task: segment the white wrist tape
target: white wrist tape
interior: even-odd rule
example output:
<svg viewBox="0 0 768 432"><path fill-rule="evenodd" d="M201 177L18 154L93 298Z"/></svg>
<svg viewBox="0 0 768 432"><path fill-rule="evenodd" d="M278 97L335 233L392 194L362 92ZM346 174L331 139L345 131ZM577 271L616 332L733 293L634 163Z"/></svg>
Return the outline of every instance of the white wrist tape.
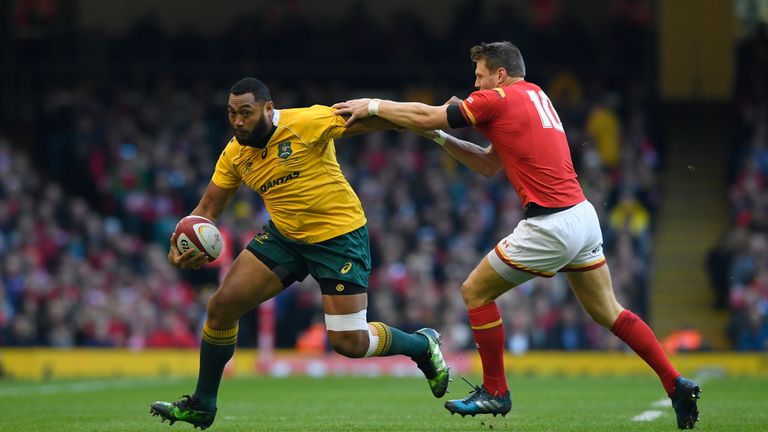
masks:
<svg viewBox="0 0 768 432"><path fill-rule="evenodd" d="M368 330L368 325L366 316L367 314L367 309L363 309L363 310L352 314L334 315L325 314L325 318L326 330L331 331L347 331Z"/></svg>
<svg viewBox="0 0 768 432"><path fill-rule="evenodd" d="M437 136L432 140L442 146L444 146L447 139L449 135L442 130L434 130L437 134Z"/></svg>
<svg viewBox="0 0 768 432"><path fill-rule="evenodd" d="M381 99L371 99L369 102L368 107L368 111L369 115L374 116L378 116L379 112L379 107L381 103Z"/></svg>

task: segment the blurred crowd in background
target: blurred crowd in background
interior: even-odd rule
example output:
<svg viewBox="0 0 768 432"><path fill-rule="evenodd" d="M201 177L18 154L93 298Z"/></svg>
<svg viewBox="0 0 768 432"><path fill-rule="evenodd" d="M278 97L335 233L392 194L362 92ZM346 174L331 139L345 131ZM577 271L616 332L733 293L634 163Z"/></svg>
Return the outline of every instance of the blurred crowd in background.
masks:
<svg viewBox="0 0 768 432"><path fill-rule="evenodd" d="M295 1L277 4L261 15L241 19L217 39L189 34L167 35L148 18L128 32L93 47L103 58L99 80L66 79L37 89L40 102L30 109L38 126L33 149L0 135L0 346L196 347L207 301L232 260L269 217L257 193L243 187L218 223L228 248L220 259L200 271L179 272L167 263L168 240L176 222L193 209L209 181L220 150L232 136L224 112L229 85L243 76L255 75L269 84L277 109L332 103L363 95L435 103L471 93L474 76L467 49L481 41L508 39L520 47L528 66L528 79L544 87L564 124L581 184L599 215L618 301L642 316L646 315L653 240L654 216L661 199L658 182L663 153L655 126L652 75L654 60L651 14L642 2L618 1L599 33L563 19L564 10L536 6L525 19L500 5L496 14L478 15L472 1L457 10L456 20L444 34L436 34L415 16L403 14L395 28L376 25L362 2L335 26L316 28ZM460 166L435 143L406 132L391 131L336 141L341 168L362 201L368 220L373 261L369 292L369 320L381 320L410 332L424 326L439 328L449 350L473 347L459 286L477 262L523 218L519 200L502 174L487 179ZM741 282L727 275L726 303L735 310L732 332L738 347L757 315L765 323L768 239L750 235L765 218L766 122L754 117L767 114L764 87L761 99L751 99L760 92L745 91L741 112L750 132L733 181L732 199L739 214L727 247ZM531 349L620 349L621 343L584 313L561 275L529 281L498 300L504 316L509 350L519 354ZM277 346L324 350L319 290L311 279L289 288L276 299ZM250 313L241 320L239 345L256 346L258 314ZM30 41L37 55L26 60L42 69L45 56L56 56L57 40ZM455 131L458 136L485 145L481 136L471 129ZM357 34L335 50L336 30ZM268 34L272 44L256 44Z"/></svg>
<svg viewBox="0 0 768 432"><path fill-rule="evenodd" d="M206 299L230 261L269 217L257 194L243 187L219 222L230 250L206 270L183 273L169 267L165 256L169 237L177 220L193 209L209 180L220 148L229 138L222 115L226 90L195 94L164 86L155 93L121 90L102 100L84 88L67 88L51 94L45 120L51 166L61 170L70 184L80 184L78 195L66 191L57 180L43 180L27 154L13 150L7 141L0 148L0 225L0 251L4 268L1 321L4 345L195 346ZM361 198L369 221L374 268L370 285L369 319L381 319L411 331L426 325L441 328L456 349L472 344L458 287L481 257L517 225L523 214L519 201L503 174L487 179L460 166L436 144L407 132L385 132L336 142L344 173ZM646 294L652 215L658 197L655 170L658 158L645 132L643 111L632 111L630 119L622 119L613 107L597 102L559 103L555 92L551 96L574 144L574 159L587 194L599 211L617 292L623 302L642 312ZM545 348L582 349L604 347L610 338L583 314L562 277L536 280L522 286L499 301L506 312L512 349ZM322 321L319 290L309 281L286 291L278 300L278 342L291 347L304 328ZM241 324L241 343L252 344L252 325ZM462 137L482 142L474 131L459 131Z"/></svg>
<svg viewBox="0 0 768 432"><path fill-rule="evenodd" d="M716 246L709 254L707 264L712 285L716 291L715 307L732 311L728 334L737 350L751 351L768 350L768 190L766 183L768 179L768 31L765 25L761 25L741 41L737 50L736 98L738 134L730 164L729 183L729 200L733 221Z"/></svg>
<svg viewBox="0 0 768 432"><path fill-rule="evenodd" d="M0 323L3 345L21 345L150 347L196 345L207 299L227 265L268 218L257 194L243 188L218 224L231 250L206 270L182 273L170 268L165 258L169 236L177 220L193 209L209 180L218 154L231 133L223 115L228 86L217 87L209 81L167 78L141 84L98 87L86 81L46 90L42 106L42 145L30 154L13 150L12 143L3 143L1 171L2 262L4 269ZM409 132L385 132L337 142L337 150L346 176L360 196L369 221L374 269L370 283L369 320L380 319L409 331L426 325L439 328L452 350L473 345L458 287L481 257L522 219L521 204L503 174L487 179L460 166L438 146ZM574 161L587 195L599 211L619 299L643 315L645 309L653 214L659 199L656 181L659 158L649 132L641 69L607 60L600 76L582 74L590 63L583 58L570 70L557 69L570 62L556 55L573 52L566 46L553 47L554 52L526 51L526 40L518 41L528 62L531 80L538 76L557 108L572 144ZM440 40L412 17L403 17L395 37L366 20L366 11L357 9L342 27L365 26L366 32L343 52L292 46L292 54L321 69L325 62L364 63L372 47L399 62L445 63L449 55L460 67L450 71L455 81L365 82L365 88L389 88L384 94L400 99L437 103L450 97L452 87L461 98L472 90L472 66L466 48L479 41ZM618 343L584 314L561 276L528 282L499 301L506 315L510 350L603 348ZM310 280L286 290L277 300L277 346L319 347L312 330L322 325L319 291ZM165 63L164 46L184 46L173 53L217 53L233 60L277 57L283 48L272 43L256 52L200 50L203 40L170 41L147 20L114 45L125 49L120 61L153 68L152 59ZM318 86L310 73L303 82L289 84L279 76L262 78L270 85L277 107L330 104L361 92L350 85ZM300 10L280 9L281 13L258 24L242 22L224 39L252 40L254 31L309 32ZM541 16L516 32L554 37L564 30ZM248 314L241 324L240 344L254 344L257 314ZM477 25L492 34L504 34L501 21ZM588 43L591 35L578 31L562 41ZM480 136L470 130L457 134L485 145ZM328 33L306 34L303 40L321 42ZM618 23L629 18L617 15L616 38L628 34ZM318 52L340 58L311 58ZM249 45L223 42L222 47ZM410 44L415 39L434 43Z"/></svg>

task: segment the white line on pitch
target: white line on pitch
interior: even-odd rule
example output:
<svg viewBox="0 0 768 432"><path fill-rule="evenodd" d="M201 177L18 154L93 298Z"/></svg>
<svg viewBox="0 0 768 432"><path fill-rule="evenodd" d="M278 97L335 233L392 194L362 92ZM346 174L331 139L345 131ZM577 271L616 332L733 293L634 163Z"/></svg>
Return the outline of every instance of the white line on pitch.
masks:
<svg viewBox="0 0 768 432"><path fill-rule="evenodd" d="M633 421L652 421L656 419L662 415L662 411L654 410L650 410L644 412L639 415L632 418Z"/></svg>
<svg viewBox="0 0 768 432"><path fill-rule="evenodd" d="M111 380L88 381L53 384L34 385L0 388L0 397L6 397L68 393L81 393L111 389L125 389L158 385L164 383L173 382L176 378L159 380L155 379L137 379L127 380L123 379Z"/></svg>

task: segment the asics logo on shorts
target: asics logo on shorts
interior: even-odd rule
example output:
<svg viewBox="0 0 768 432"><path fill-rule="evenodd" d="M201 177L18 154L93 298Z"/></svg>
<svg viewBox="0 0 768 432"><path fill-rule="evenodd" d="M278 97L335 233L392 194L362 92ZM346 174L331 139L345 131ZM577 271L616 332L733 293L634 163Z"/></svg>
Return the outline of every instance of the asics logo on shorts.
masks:
<svg viewBox="0 0 768 432"><path fill-rule="evenodd" d="M342 268L340 271L343 275L344 274L348 273L351 269L353 265L351 262L347 262Z"/></svg>

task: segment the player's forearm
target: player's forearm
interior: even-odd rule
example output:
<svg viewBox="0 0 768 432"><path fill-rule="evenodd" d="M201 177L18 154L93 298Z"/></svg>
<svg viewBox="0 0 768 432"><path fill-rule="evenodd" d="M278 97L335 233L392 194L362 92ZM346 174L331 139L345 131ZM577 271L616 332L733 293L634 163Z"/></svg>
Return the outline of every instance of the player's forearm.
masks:
<svg viewBox="0 0 768 432"><path fill-rule="evenodd" d="M190 214L191 215L204 217L212 222L216 222L221 213L223 209L218 211L215 209L204 207L199 204Z"/></svg>
<svg viewBox="0 0 768 432"><path fill-rule="evenodd" d="M462 140L451 135L445 134L445 141L443 147L457 160L472 170L485 176L490 177L498 172L500 168L500 163L495 155L490 148L484 148L478 145L468 141Z"/></svg>
<svg viewBox="0 0 768 432"><path fill-rule="evenodd" d="M424 130L428 130L439 129L448 127L447 121L446 108L443 106L432 106L416 102L398 102L382 100L378 107L378 111L375 115L390 121L395 124L409 129Z"/></svg>
<svg viewBox="0 0 768 432"><path fill-rule="evenodd" d="M204 217L214 222L218 219L237 190L238 189L225 189L217 186L211 180L203 196L196 207L190 214L193 215Z"/></svg>

